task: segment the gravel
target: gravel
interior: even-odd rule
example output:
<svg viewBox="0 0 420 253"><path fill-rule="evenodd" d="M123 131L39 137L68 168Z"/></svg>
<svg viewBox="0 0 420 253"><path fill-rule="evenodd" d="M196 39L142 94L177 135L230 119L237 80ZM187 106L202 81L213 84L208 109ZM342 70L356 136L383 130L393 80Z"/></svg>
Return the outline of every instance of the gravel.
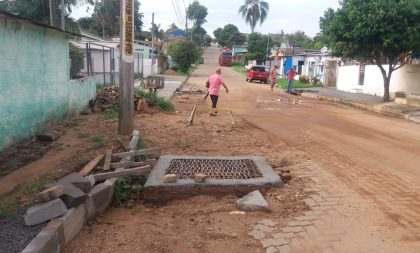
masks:
<svg viewBox="0 0 420 253"><path fill-rule="evenodd" d="M31 206L26 206L17 212L9 216L0 219L0 253L17 253L22 251L41 230L45 227L47 223L41 224L34 226L29 227L25 225L23 217L27 209Z"/></svg>

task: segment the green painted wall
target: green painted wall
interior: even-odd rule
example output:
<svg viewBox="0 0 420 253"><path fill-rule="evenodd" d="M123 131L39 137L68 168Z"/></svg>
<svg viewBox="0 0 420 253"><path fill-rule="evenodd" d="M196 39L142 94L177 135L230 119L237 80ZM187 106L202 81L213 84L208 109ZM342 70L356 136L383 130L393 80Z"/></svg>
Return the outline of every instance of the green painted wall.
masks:
<svg viewBox="0 0 420 253"><path fill-rule="evenodd" d="M35 135L41 131L53 121L64 118L70 112L70 98L73 93L80 93L79 89L75 91L69 90L76 85L71 85L69 78L69 55L68 42L65 34L35 25L13 18L0 16L0 150L12 144ZM75 88L84 89L89 85L95 86L93 81ZM82 102L73 102L72 106L78 105Z"/></svg>

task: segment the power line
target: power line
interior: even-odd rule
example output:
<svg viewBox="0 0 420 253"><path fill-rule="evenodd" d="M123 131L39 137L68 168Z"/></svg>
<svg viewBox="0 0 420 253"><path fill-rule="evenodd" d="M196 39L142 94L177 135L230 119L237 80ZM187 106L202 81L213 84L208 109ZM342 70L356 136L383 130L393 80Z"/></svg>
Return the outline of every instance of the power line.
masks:
<svg viewBox="0 0 420 253"><path fill-rule="evenodd" d="M183 20L182 16L183 11L181 11L182 7L181 9L180 4L178 0L175 0L175 5L177 9L179 14L180 24L182 27L183 22L180 21ZM185 15L186 17L186 13L185 11Z"/></svg>
<svg viewBox="0 0 420 253"><path fill-rule="evenodd" d="M180 18L174 3L174 0L171 0L175 13L179 24L183 24L180 22Z"/></svg>

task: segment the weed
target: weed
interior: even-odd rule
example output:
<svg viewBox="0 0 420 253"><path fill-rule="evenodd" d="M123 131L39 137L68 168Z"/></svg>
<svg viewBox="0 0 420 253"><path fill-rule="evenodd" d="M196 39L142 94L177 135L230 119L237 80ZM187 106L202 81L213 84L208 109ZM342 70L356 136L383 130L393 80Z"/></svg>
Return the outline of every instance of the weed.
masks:
<svg viewBox="0 0 420 253"><path fill-rule="evenodd" d="M23 191L25 195L33 196L37 194L43 190L44 185L53 182L53 178L49 176L45 176L26 186L25 186Z"/></svg>
<svg viewBox="0 0 420 253"><path fill-rule="evenodd" d="M139 137L136 148L137 150L146 148L147 146L144 140L140 135ZM145 156L137 156L133 159L137 162L143 161L147 159L146 158Z"/></svg>
<svg viewBox="0 0 420 253"><path fill-rule="evenodd" d="M127 206L133 203L133 202L138 203L142 195L142 188L147 180L147 176L127 176L123 177L120 177L116 182L113 198L112 205L115 207Z"/></svg>
<svg viewBox="0 0 420 253"><path fill-rule="evenodd" d="M97 149L104 148L106 145L106 141L102 135L96 135L93 141L95 146Z"/></svg>
<svg viewBox="0 0 420 253"><path fill-rule="evenodd" d="M15 200L9 197L4 197L0 196L0 218L6 217L7 216L14 212L18 209L18 206Z"/></svg>
<svg viewBox="0 0 420 253"><path fill-rule="evenodd" d="M106 120L107 119L111 119L118 118L119 114L118 108L117 107L113 107L109 109L108 109L103 112L103 114Z"/></svg>
<svg viewBox="0 0 420 253"><path fill-rule="evenodd" d="M161 97L154 93L147 92L143 90L138 90L137 93L137 95L141 98L146 100L147 105L152 107L156 106L163 110L164 111L170 112L174 111L175 108L172 102Z"/></svg>

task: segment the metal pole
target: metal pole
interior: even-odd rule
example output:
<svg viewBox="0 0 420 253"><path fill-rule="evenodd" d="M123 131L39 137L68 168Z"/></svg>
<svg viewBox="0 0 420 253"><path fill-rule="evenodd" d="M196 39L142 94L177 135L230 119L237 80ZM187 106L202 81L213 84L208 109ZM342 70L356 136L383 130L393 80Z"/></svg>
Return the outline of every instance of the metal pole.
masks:
<svg viewBox="0 0 420 253"><path fill-rule="evenodd" d="M50 18L50 26L51 26L55 27L55 18L56 4L55 0L49 0L49 4Z"/></svg>
<svg viewBox="0 0 420 253"><path fill-rule="evenodd" d="M64 11L64 0L61 0L61 28L64 32L65 28L65 24Z"/></svg>
<svg viewBox="0 0 420 253"><path fill-rule="evenodd" d="M141 76L143 79L144 75L144 56L142 53L141 57L142 61L142 67Z"/></svg>
<svg viewBox="0 0 420 253"><path fill-rule="evenodd" d="M106 78L105 65L105 47L103 46L102 45L103 49L103 78L104 82L103 84L105 87L106 82Z"/></svg>
<svg viewBox="0 0 420 253"><path fill-rule="evenodd" d="M110 70L109 74L110 78L110 84L113 85L113 81L112 66L112 50L114 49L110 48L109 51L109 64Z"/></svg>
<svg viewBox="0 0 420 253"><path fill-rule="evenodd" d="M269 54L269 44L270 34L268 34L267 43L267 52L266 61L267 61L269 57L268 58ZM267 63L266 64L267 66Z"/></svg>
<svg viewBox="0 0 420 253"><path fill-rule="evenodd" d="M121 8L120 23L121 38L120 43L120 64L119 101L119 109L118 132L121 135L129 135L132 133L134 126L134 96L133 92L134 86L134 23L134 0L121 0L120 3Z"/></svg>
<svg viewBox="0 0 420 253"><path fill-rule="evenodd" d="M90 68L89 63L89 52L88 43L86 43L86 61L87 73L89 77L90 75L90 71L89 66Z"/></svg>
<svg viewBox="0 0 420 253"><path fill-rule="evenodd" d="M140 53L138 53L137 56L137 74L141 73L140 72L140 71L139 68L140 70L139 61Z"/></svg>
<svg viewBox="0 0 420 253"><path fill-rule="evenodd" d="M154 53L154 28L155 30L154 25L154 13L152 13L152 46L151 44L152 48L151 64L151 77L153 74L153 69Z"/></svg>

